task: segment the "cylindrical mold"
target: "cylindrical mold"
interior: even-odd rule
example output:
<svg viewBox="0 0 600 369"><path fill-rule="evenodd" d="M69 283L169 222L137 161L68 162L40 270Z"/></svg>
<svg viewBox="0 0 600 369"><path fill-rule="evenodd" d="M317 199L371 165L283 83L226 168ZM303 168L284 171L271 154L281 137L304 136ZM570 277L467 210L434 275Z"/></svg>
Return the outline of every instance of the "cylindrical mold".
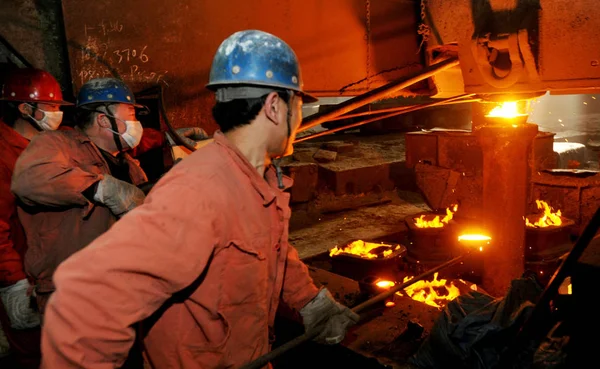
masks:
<svg viewBox="0 0 600 369"><path fill-rule="evenodd" d="M504 296L512 280L520 277L524 271L525 221L529 175L529 155L533 141L538 132L538 125L515 123L510 120L489 119L489 125L480 127L477 131L483 154L483 220L486 230L494 241L492 246L483 252L483 286L486 291L495 296Z"/></svg>

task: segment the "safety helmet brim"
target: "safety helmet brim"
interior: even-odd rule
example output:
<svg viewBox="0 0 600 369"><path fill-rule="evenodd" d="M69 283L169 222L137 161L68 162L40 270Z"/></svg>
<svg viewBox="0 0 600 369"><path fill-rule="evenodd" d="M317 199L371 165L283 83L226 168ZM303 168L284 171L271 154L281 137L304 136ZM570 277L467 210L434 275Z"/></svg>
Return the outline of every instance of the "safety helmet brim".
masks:
<svg viewBox="0 0 600 369"><path fill-rule="evenodd" d="M38 100L36 99L28 100L9 98L1 98L0 96L0 101L9 101L21 103L39 103L51 105L70 106L74 105L76 104L63 100Z"/></svg>
<svg viewBox="0 0 600 369"><path fill-rule="evenodd" d="M262 83L258 81L251 80L247 81L242 80L236 81L226 80L221 81L215 81L208 83L205 87L213 91L223 87L250 86L260 86L269 87L274 89L278 88L284 90L289 90L294 92L294 93L302 98L303 103L313 103L318 101L318 98L312 95L298 89L292 88L288 85L275 83L272 82L268 83Z"/></svg>

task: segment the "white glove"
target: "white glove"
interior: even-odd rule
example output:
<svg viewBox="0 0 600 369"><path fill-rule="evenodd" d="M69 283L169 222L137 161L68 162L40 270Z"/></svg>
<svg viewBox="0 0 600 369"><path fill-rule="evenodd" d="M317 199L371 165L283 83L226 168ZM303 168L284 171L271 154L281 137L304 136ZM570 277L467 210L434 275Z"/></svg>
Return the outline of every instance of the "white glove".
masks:
<svg viewBox="0 0 600 369"><path fill-rule="evenodd" d="M143 203L145 199L143 191L136 186L127 182L119 180L110 175L104 175L103 179L99 181L96 192L94 195L94 200L104 204L110 209L113 214L119 217L132 210Z"/></svg>
<svg viewBox="0 0 600 369"><path fill-rule="evenodd" d="M26 294L30 286L30 285L27 279L23 279L13 285L6 287L0 289L0 297L5 308L8 316L11 323L11 327L15 329L23 329L32 328L40 325L40 317L38 312L34 311L31 307L31 297Z"/></svg>
<svg viewBox="0 0 600 369"><path fill-rule="evenodd" d="M346 333L347 328L357 323L360 319L359 315L353 312L347 307L335 301L328 290L324 288L318 293L316 297L304 306L300 311L303 318L303 323L307 332L314 331L322 331L314 340L319 343L336 344L342 341Z"/></svg>

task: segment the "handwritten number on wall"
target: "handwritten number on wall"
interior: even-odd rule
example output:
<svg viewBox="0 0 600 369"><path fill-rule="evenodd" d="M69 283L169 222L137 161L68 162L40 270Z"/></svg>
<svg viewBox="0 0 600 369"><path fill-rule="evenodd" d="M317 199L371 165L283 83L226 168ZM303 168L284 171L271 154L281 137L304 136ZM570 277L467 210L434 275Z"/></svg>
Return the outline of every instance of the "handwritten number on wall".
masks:
<svg viewBox="0 0 600 369"><path fill-rule="evenodd" d="M80 54L80 63L75 63L78 69L77 74L81 85L91 79L112 76L111 70L116 70L123 79L136 82L157 83L162 83L168 86L168 82L164 79L168 72L145 69L143 66L151 60L147 52L148 44L141 47L115 47L116 34L121 33L125 27L120 21L109 21L103 20L96 25L84 25L84 35L86 39L86 44Z"/></svg>
<svg viewBox="0 0 600 369"><path fill-rule="evenodd" d="M116 50L112 52L118 57L117 63L119 64L124 61L129 62L137 58L143 63L147 63L149 61L149 57L144 53L147 48L146 44L139 53L136 49L132 49L128 48L120 50Z"/></svg>

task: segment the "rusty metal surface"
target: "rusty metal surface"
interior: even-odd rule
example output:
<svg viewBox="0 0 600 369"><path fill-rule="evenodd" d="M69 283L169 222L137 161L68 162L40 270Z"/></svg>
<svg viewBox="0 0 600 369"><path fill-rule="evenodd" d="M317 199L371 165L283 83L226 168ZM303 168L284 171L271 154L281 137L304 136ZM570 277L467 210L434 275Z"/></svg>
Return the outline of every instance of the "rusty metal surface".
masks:
<svg viewBox="0 0 600 369"><path fill-rule="evenodd" d="M481 174L482 166L482 157L481 148L477 139L473 134L460 132L438 132L438 165L442 167L449 168L459 172L463 176L471 176Z"/></svg>
<svg viewBox="0 0 600 369"><path fill-rule="evenodd" d="M431 209L438 210L447 207L457 199L454 191L458 186L458 182L460 178L460 173L450 169L428 164L419 163L415 165L416 180L417 186L423 195L426 202Z"/></svg>
<svg viewBox="0 0 600 369"><path fill-rule="evenodd" d="M212 95L205 88L213 55L221 41L233 32L250 28L261 29L275 34L290 44L299 57L307 90L319 96L357 95L422 68L416 32L415 3L409 0L381 1L358 0L260 1L191 1L136 0L126 2L114 0L94 2L78 0L64 0L63 5L73 82L76 89L89 79L100 76L118 75L138 90L152 84L165 84L170 118L176 127L185 124L198 124L209 129L215 127L211 122ZM426 83L415 87L423 91L428 90Z"/></svg>
<svg viewBox="0 0 600 369"><path fill-rule="evenodd" d="M378 165L339 169L331 167L319 166L319 180L329 189L339 196L347 194L354 194L367 193L372 191L381 192L395 188L394 182L391 179L391 167L392 163L383 163Z"/></svg>
<svg viewBox="0 0 600 369"><path fill-rule="evenodd" d="M438 159L437 146L438 148L437 139L438 139L437 135L433 135L422 132L410 132L405 134L406 156L406 163L407 167L412 168L420 162L434 165L438 164L437 157Z"/></svg>
<svg viewBox="0 0 600 369"><path fill-rule="evenodd" d="M557 168L558 162L558 157L554 151L554 139L555 133L547 132L539 132L534 143L532 153L532 159L533 165L532 169L533 173L544 170Z"/></svg>
<svg viewBox="0 0 600 369"><path fill-rule="evenodd" d="M483 287L494 296L504 296L512 280L521 276L524 271L525 232L523 218L526 214L528 187L530 170L528 160L533 142L538 130L537 125L527 124L519 127L489 126L480 128L477 132L483 152L483 217L482 221L488 234L492 237L492 243L483 254L484 261L483 274Z"/></svg>
<svg viewBox="0 0 600 369"><path fill-rule="evenodd" d="M316 195L318 180L318 165L314 163L298 162L292 162L282 167L285 174L291 177L294 181L294 185L290 190L290 202L293 203L307 202L313 199Z"/></svg>

